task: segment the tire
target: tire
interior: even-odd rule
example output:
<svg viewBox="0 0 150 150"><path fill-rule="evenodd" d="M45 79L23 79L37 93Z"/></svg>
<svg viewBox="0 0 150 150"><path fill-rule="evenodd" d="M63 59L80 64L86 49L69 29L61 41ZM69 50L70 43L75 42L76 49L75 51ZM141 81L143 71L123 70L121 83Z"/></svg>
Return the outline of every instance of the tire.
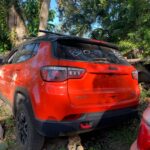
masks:
<svg viewBox="0 0 150 150"><path fill-rule="evenodd" d="M19 150L41 150L44 144L44 137L39 134L38 133L35 128L33 124L33 122L28 111L27 107L24 102L21 102L18 106L16 113L16 117L15 115L16 121L16 127L17 141L19 148Z"/></svg>

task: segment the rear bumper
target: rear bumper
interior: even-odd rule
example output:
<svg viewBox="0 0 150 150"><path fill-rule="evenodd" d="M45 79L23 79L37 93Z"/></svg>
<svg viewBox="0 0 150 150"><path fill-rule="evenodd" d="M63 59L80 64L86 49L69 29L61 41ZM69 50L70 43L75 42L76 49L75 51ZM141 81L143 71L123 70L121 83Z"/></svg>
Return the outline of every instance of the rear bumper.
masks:
<svg viewBox="0 0 150 150"><path fill-rule="evenodd" d="M121 122L135 117L138 115L137 110L136 108L124 108L126 109L114 110L105 112L91 113L83 115L80 119L73 121L43 121L35 120L35 124L38 132L42 135L48 137L55 137L59 136L70 135L76 133L80 133L87 132L93 130L97 128L102 128L116 124ZM87 128L83 128L82 124L86 124L90 125L85 127Z"/></svg>

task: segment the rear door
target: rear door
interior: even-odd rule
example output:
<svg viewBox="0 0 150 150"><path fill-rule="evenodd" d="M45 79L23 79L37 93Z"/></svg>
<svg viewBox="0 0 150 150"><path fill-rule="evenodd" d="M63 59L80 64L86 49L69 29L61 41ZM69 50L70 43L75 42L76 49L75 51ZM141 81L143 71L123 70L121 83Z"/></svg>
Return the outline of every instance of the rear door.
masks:
<svg viewBox="0 0 150 150"><path fill-rule="evenodd" d="M29 68L25 68L25 61L33 57L36 53L38 46L38 44L32 43L31 44L27 44L14 51L14 53L8 57L5 64L1 67L0 68L0 80L1 84L0 85L0 89L2 92L2 96L8 99L9 100L13 100L15 90L17 84L18 85L23 85L25 81L24 78L29 78L28 69ZM26 69L26 72L23 72L24 69Z"/></svg>
<svg viewBox="0 0 150 150"><path fill-rule="evenodd" d="M11 83L13 78L15 77L14 75L14 71L15 65L13 64L8 64L7 60L0 68L0 93L3 98L9 100L11 100L9 96L13 89L14 85L14 84ZM16 50L12 51L8 57L8 59L13 58L16 52L17 52L17 48Z"/></svg>
<svg viewBox="0 0 150 150"><path fill-rule="evenodd" d="M72 105L77 106L89 106L97 104L104 105L113 104L122 102L136 98L137 80L133 79L132 73L135 69L130 65L128 63L115 49L104 46L93 44L84 43L71 41L61 41L58 45L58 56L60 59L60 65L86 69L83 77L79 79L68 79L68 91L71 102Z"/></svg>

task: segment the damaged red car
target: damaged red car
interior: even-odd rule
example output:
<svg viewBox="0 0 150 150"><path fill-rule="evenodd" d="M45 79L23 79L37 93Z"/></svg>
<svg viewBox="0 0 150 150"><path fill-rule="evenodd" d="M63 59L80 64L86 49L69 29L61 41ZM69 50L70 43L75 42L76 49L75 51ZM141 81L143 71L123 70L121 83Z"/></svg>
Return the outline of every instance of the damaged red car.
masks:
<svg viewBox="0 0 150 150"><path fill-rule="evenodd" d="M44 36L32 39L28 41L11 51L11 53L5 58L0 66L0 97L11 105L16 121L17 137L20 146L22 150L27 150L30 146L30 150L39 150L43 145L44 137L54 137L68 135L75 133L87 132L98 128L123 121L132 117L136 114L139 101L140 92L138 84L138 71L124 59L120 54L116 46L107 42L82 38L77 37L54 34L49 33Z"/></svg>

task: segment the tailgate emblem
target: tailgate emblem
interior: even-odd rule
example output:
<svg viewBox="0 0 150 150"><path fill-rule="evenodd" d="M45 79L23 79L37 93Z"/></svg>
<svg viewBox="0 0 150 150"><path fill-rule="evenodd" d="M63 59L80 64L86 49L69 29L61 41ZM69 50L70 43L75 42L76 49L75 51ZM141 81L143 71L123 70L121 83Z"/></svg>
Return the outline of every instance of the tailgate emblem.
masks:
<svg viewBox="0 0 150 150"><path fill-rule="evenodd" d="M118 70L118 68L111 66L110 65L108 69L111 70Z"/></svg>

